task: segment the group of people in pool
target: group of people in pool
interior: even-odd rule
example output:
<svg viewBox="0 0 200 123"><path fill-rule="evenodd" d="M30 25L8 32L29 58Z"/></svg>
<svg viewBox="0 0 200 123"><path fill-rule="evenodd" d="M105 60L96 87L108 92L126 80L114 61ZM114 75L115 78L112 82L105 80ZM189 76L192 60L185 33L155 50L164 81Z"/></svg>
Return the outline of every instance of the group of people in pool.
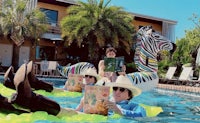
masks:
<svg viewBox="0 0 200 123"><path fill-rule="evenodd" d="M32 89L37 89L35 90L41 89L45 90L49 92L60 90L60 89L53 87L53 85L47 82L40 80L34 75L33 70L33 63L31 60L28 64L24 64L20 66L20 67L14 75L12 71L12 66L7 70L4 76L4 85L12 89L16 89L16 93L12 96L11 100L1 95L0 96L0 111L9 113L12 112L18 113L18 114L26 112L45 111L50 114L55 115L59 117L66 116L70 116L81 113L83 109L83 102L84 98L82 98L79 104L76 109L63 108L56 102L48 98L33 92ZM140 117L145 117L146 113L145 109L136 103L130 102L132 98L141 94L141 90L133 85L130 80L126 76L125 70L126 70L125 64L122 68L122 72L114 73L116 72L105 72L104 70L105 68L103 59L98 64L99 75L95 69L89 69L85 72L84 76L86 85L91 85L108 86L112 88L112 98L104 102L104 106L109 110L109 114L116 113L126 117L133 117L131 118ZM106 49L106 57L114 58L116 55L116 50L112 47Z"/></svg>

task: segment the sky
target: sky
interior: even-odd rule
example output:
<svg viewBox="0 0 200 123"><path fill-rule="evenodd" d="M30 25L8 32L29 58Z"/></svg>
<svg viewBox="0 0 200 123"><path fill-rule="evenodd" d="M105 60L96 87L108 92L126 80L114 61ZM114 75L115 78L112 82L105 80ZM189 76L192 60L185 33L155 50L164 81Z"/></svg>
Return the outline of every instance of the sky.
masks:
<svg viewBox="0 0 200 123"><path fill-rule="evenodd" d="M188 19L191 18L193 14L199 15L198 16L199 19L200 17L200 0L112 0L110 5L120 6L124 8L126 11L144 15L170 20L177 21L177 23L175 27L175 38L177 39L184 38L185 34L185 30L190 30L194 29L195 25L195 23Z"/></svg>

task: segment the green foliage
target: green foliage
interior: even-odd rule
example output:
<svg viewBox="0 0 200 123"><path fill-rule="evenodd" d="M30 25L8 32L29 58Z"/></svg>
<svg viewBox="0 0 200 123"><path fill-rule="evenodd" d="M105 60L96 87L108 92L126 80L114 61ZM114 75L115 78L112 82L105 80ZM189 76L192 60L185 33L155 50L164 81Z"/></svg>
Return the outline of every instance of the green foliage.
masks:
<svg viewBox="0 0 200 123"><path fill-rule="evenodd" d="M127 67L136 68L136 66L134 62L130 62L132 63L127 63L126 65Z"/></svg>
<svg viewBox="0 0 200 123"><path fill-rule="evenodd" d="M171 58L167 57L160 62L159 65L159 73L161 73L166 72L165 68L168 66L177 66L179 64L183 64L181 65L187 64L191 64L195 62L195 58L192 58L192 53L195 52L200 45L200 21L195 21L196 18L197 20L196 15L192 20L196 25L196 27L194 29L190 30L185 30L186 34L184 38L178 39L176 41L177 48L172 57L172 60L168 60ZM196 69L198 68L193 68Z"/></svg>
<svg viewBox="0 0 200 123"><path fill-rule="evenodd" d="M174 65L172 64L174 63L170 63L170 61L169 58L166 58L162 60L163 61L158 62L158 66L159 70L158 68L158 74L160 77L164 77L165 75L163 74L165 74L167 70L170 65L170 64Z"/></svg>
<svg viewBox="0 0 200 123"><path fill-rule="evenodd" d="M18 36L22 37L22 39L25 37L37 38L41 36L41 34L42 34L47 31L48 28L47 23L47 19L45 14L39 10L37 9L29 10L27 7L28 0L7 0L5 1L3 1L3 5L2 8L3 8L0 12L0 22L1 34L5 35L9 35Z"/></svg>
<svg viewBox="0 0 200 123"><path fill-rule="evenodd" d="M177 48L173 56L173 59L177 61L177 60L181 62L183 64L189 63L193 60L192 59L191 53L197 49L197 48L200 44L199 39L200 41L200 36L197 35L200 35L200 31L199 28L194 28L196 29L186 31L186 35L185 37L181 39L176 41Z"/></svg>
<svg viewBox="0 0 200 123"><path fill-rule="evenodd" d="M134 29L132 23L131 23L133 18L132 15L125 11L124 11L122 7L113 6L109 6L110 0L106 2L104 2L104 0L97 1L99 0L89 0L86 2L82 2L80 1L78 6L72 6L67 9L67 16L62 19L60 25L61 25L62 37L65 37L65 42L66 46L70 46L75 41L80 47L82 43L90 45L89 46L89 48L90 54L94 54L94 49L106 46L108 44L109 44L115 47L121 46L128 52L130 51L130 47L132 43L132 36L130 36L134 33Z"/></svg>

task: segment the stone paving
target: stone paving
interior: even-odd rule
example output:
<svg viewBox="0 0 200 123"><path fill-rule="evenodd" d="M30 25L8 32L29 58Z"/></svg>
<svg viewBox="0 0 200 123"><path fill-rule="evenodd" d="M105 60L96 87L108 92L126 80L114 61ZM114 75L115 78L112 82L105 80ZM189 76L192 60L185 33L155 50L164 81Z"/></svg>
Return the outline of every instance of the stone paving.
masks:
<svg viewBox="0 0 200 123"><path fill-rule="evenodd" d="M174 90L186 92L199 93L200 93L200 87L196 87L183 85L179 85L167 84L158 84L157 87L159 88L171 90Z"/></svg>

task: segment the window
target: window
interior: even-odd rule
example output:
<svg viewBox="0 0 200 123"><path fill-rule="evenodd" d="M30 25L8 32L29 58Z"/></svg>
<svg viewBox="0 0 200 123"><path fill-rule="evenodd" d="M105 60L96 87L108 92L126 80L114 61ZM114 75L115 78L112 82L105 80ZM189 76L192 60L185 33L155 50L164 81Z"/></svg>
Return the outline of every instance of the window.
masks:
<svg viewBox="0 0 200 123"><path fill-rule="evenodd" d="M48 9L42 8L40 8L41 11L45 13L48 19L49 24L53 25L51 26L56 26L58 19L58 11Z"/></svg>
<svg viewBox="0 0 200 123"><path fill-rule="evenodd" d="M37 46L36 49L36 59L47 60L54 60L55 52L55 47L43 46Z"/></svg>

